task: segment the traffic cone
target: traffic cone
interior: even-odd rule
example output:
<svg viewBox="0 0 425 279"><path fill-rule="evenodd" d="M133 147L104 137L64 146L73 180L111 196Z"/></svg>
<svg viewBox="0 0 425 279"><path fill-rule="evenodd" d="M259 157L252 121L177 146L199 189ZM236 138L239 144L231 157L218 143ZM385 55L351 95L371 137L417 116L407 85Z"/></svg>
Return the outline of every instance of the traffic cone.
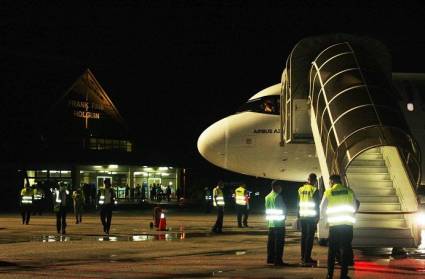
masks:
<svg viewBox="0 0 425 279"><path fill-rule="evenodd" d="M163 212L161 212L160 220L158 230L161 231L166 231L166 222L165 213Z"/></svg>

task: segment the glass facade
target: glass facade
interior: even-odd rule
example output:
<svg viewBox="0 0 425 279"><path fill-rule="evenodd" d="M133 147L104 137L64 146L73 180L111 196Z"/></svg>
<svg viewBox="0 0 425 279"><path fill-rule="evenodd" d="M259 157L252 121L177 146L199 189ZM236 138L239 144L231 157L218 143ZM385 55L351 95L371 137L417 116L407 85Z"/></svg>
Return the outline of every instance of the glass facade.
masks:
<svg viewBox="0 0 425 279"><path fill-rule="evenodd" d="M98 138L91 137L89 140L88 145L88 149L93 150L115 150L127 152L132 152L132 144L130 141L126 140L102 138Z"/></svg>

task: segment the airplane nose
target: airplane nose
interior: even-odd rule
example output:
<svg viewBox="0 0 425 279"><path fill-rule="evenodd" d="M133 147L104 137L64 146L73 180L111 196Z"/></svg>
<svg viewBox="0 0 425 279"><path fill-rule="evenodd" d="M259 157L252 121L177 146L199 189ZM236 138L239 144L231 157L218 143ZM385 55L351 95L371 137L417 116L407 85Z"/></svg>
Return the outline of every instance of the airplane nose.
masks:
<svg viewBox="0 0 425 279"><path fill-rule="evenodd" d="M214 164L221 167L226 167L226 136L228 127L227 126L227 119L222 119L209 127L202 133L198 139L197 146L200 153L205 159Z"/></svg>

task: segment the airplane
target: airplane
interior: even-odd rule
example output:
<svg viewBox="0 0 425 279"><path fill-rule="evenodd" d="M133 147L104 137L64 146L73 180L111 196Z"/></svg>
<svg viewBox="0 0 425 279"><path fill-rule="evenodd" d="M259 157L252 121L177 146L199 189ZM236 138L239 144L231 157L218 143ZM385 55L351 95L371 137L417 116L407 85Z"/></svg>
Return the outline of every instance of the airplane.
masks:
<svg viewBox="0 0 425 279"><path fill-rule="evenodd" d="M303 39L294 48L288 58L281 82L264 89L254 95L233 114L212 124L200 135L197 144L200 154L211 163L224 169L252 176L289 181L302 182L313 172L320 176L324 187L328 187L329 174L340 173L346 182L355 192L361 203L355 227L353 245L360 247L417 247L421 240L421 229L416 219L420 205L416 193L425 182L424 175L425 165L421 159L420 149L425 150L425 97L421 92L425 87L425 73L390 73L386 47L376 40L343 34L337 34ZM326 238L325 226L319 224L319 238ZM382 74L370 73L372 69L385 69ZM369 63L371 57L379 57Z"/></svg>

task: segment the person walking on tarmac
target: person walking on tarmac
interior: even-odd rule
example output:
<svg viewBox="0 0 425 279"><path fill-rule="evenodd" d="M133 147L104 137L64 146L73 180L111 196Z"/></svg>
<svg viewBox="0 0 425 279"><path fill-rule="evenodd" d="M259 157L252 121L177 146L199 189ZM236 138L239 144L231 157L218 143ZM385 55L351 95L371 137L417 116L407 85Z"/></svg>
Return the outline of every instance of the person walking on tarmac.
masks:
<svg viewBox="0 0 425 279"><path fill-rule="evenodd" d="M216 206L217 212L217 218L215 223L212 229L212 232L218 233L222 233L224 210L225 203L223 191L224 185L223 181L219 181L217 186L213 189L213 204L215 208Z"/></svg>
<svg viewBox="0 0 425 279"><path fill-rule="evenodd" d="M30 220L30 217L33 205L33 191L28 183L26 183L24 188L22 189L20 194L21 198L21 208L22 224L24 224L28 225Z"/></svg>
<svg viewBox="0 0 425 279"><path fill-rule="evenodd" d="M109 234L111 223L112 215L112 211L115 201L116 197L115 192L111 187L111 183L110 179L105 179L104 182L104 187L99 189L98 194L98 203L101 209L100 212L100 218L103 226L103 230L105 234Z"/></svg>
<svg viewBox="0 0 425 279"><path fill-rule="evenodd" d="M268 223L268 227L269 229L268 233L267 252L267 264L272 264L276 266L285 266L289 265L282 260L285 241L285 229L286 207L284 203L283 199L281 195L282 187L276 179L272 183L272 190L265 198L266 219Z"/></svg>
<svg viewBox="0 0 425 279"><path fill-rule="evenodd" d="M33 185L33 191L34 201L33 210L35 216L37 214L41 216L42 215L43 207L43 203L45 196L44 190L40 187L39 183Z"/></svg>
<svg viewBox="0 0 425 279"><path fill-rule="evenodd" d="M300 222L301 232L301 266L309 266L317 264L317 261L312 259L311 255L316 228L319 217L319 207L320 201L319 196L319 192L316 186L317 182L316 174L311 173L308 178L308 182L302 186L298 190L299 203L298 206L298 217Z"/></svg>
<svg viewBox="0 0 425 279"><path fill-rule="evenodd" d="M72 194L74 208L74 212L76 220L76 224L82 223L82 215L85 201L83 193L80 187L77 190L73 191L73 196Z"/></svg>
<svg viewBox="0 0 425 279"><path fill-rule="evenodd" d="M239 187L235 189L235 200L237 216L238 227L241 228L242 226L248 227L248 221L249 201L249 195L247 190L246 189L246 185L242 183ZM242 222L242 215L243 217L243 224Z"/></svg>
<svg viewBox="0 0 425 279"><path fill-rule="evenodd" d="M354 192L343 184L339 175L331 175L329 179L330 188L325 191L323 199L320 208L321 215L320 218L324 219L329 226L329 236L327 272L327 279L333 278L334 268L337 249L341 251L341 271L340 278L344 279L348 278L348 267L352 253L351 243L353 238L353 225L355 222L355 213L358 209L359 203L356 198Z"/></svg>
<svg viewBox="0 0 425 279"><path fill-rule="evenodd" d="M56 214L56 226L58 234L66 234L65 230L67 225L66 222L66 213L67 197L69 193L64 182L60 182L59 187L54 190L54 211Z"/></svg>

